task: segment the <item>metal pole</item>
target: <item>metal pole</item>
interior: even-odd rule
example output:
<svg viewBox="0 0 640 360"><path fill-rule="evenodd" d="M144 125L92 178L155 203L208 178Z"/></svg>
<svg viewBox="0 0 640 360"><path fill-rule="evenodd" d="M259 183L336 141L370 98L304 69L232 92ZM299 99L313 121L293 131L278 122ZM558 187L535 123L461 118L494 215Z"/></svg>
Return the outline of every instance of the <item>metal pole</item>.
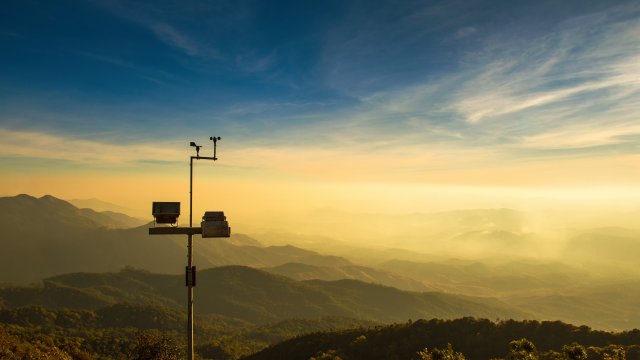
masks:
<svg viewBox="0 0 640 360"><path fill-rule="evenodd" d="M187 360L194 360L194 297L193 290L195 277L195 273L192 264L193 245L192 234L189 232L187 245L188 251L188 261L186 278L188 279L187 288L188 286L188 319L187 330L188 336L187 343L188 355ZM221 139L218 137L213 137L209 138L214 141L214 157L199 157L199 150L201 148L191 141L191 146L196 146L196 157L190 156L190 173L189 224L189 228L193 227L192 221L193 177L193 160L205 159L210 160L217 160L216 155L216 142Z"/></svg>
<svg viewBox="0 0 640 360"><path fill-rule="evenodd" d="M194 344L194 327L193 290L192 257L193 250L192 235L188 234L188 244L187 242L188 253L187 255L188 259L187 278L189 279L188 284L188 321L187 328L188 337L187 342L188 360L193 360L194 358L193 348ZM189 227L192 227L192 204L193 182L193 155L190 158L190 183L189 216Z"/></svg>

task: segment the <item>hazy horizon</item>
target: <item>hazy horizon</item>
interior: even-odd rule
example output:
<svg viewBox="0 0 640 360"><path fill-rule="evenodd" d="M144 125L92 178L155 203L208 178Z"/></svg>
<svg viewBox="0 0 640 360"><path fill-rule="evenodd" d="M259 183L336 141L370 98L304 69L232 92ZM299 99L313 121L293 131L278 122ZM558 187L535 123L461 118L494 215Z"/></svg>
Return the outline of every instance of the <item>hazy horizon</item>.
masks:
<svg viewBox="0 0 640 360"><path fill-rule="evenodd" d="M637 224L638 211L591 212L587 210L569 214L560 210L528 211L507 208L463 209L405 213L363 211L358 212L324 208L294 213L254 214L236 219L228 213L233 234L245 234L259 241L261 246L292 245L324 254L344 257L358 264L378 266L380 261L393 259L423 262L457 260L478 261L487 264L506 264L516 261L563 263L578 271L613 279L640 276L633 254L640 249L640 228ZM127 214L125 207L95 199L84 201L78 199L71 201L99 211L104 210ZM183 204L179 225L185 226L188 221L188 207ZM137 218L141 225L152 221L152 216ZM198 244L213 243L217 240L201 239ZM194 215L195 226L200 221L196 211ZM394 250L386 257L379 252ZM398 250L408 251L393 255Z"/></svg>

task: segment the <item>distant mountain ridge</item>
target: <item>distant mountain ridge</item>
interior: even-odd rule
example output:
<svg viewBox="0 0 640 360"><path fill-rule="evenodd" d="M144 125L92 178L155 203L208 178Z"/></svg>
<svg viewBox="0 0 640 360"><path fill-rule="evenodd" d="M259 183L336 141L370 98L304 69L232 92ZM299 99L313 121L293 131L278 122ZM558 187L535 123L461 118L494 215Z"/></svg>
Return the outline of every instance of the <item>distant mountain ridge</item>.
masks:
<svg viewBox="0 0 640 360"><path fill-rule="evenodd" d="M286 276L295 280L320 280L333 281L343 279L349 279L395 287L399 289L419 292L432 290L421 282L408 277L402 276L389 271L382 270L369 267L354 265L332 266L317 266L301 263L292 263L283 264L279 266L261 269L268 272L281 275Z"/></svg>
<svg viewBox="0 0 640 360"><path fill-rule="evenodd" d="M244 266L226 266L199 271L196 288L197 308L200 315L213 314L235 318L254 323L265 323L291 318L316 318L322 316L342 316L386 322L403 322L411 318L455 318L465 316L496 318L526 318L527 314L496 299L459 296L433 292L425 293L408 292L389 287L352 280L326 281L295 281L285 277ZM123 301L181 308L184 302L184 277L180 275L165 275L130 269L126 269L117 273L76 273L57 276L45 279L42 287L12 287L0 288L0 301L10 308L31 304L52 308L95 309Z"/></svg>
<svg viewBox="0 0 640 360"><path fill-rule="evenodd" d="M100 224L109 228L118 228L123 229L137 227L144 225L149 222L143 220L131 217L125 214L111 211L103 211L97 212L92 209L88 208L82 208L78 210L80 210L84 216L93 219Z"/></svg>
<svg viewBox="0 0 640 360"><path fill-rule="evenodd" d="M99 212L114 212L126 214L130 214L133 210L129 208L94 198L89 199L73 199L65 200L73 205L79 208L89 208Z"/></svg>
<svg viewBox="0 0 640 360"><path fill-rule="evenodd" d="M0 277L0 281L11 282L35 281L47 276L76 271L115 271L127 265L158 272L179 273L183 270L184 236L149 236L146 232L147 226L119 229L124 224L115 222L118 215L126 220L126 215L108 212L97 212L90 209L79 209L68 202L51 196L37 198L27 195L20 195L15 197L0 198L0 206L7 215L0 222L6 230L0 237L0 244L7 250L0 260L5 260L0 269L7 269ZM195 250L195 264L201 268L226 265L245 265L263 268L274 268L271 272L285 275L297 280L321 279L325 280L354 279L396 287L406 290L425 291L429 289L417 281L382 270L357 266L343 257L323 255L290 245L264 246L258 241L244 234L235 234L229 239L203 239L196 237ZM10 272L10 266L19 266L19 259L29 259L30 266L22 272ZM309 272L311 268L315 269L313 275ZM22 239L18 243L11 239ZM303 266L307 271L299 272ZM296 268L290 264L299 264Z"/></svg>
<svg viewBox="0 0 640 360"><path fill-rule="evenodd" d="M23 219L29 219L29 225L43 225L50 226L58 223L73 227L86 227L129 228L143 225L143 221L136 219L125 214L112 211L97 211L87 208L78 208L69 202L47 195L38 198L25 194L21 194L13 197L0 197L0 208L2 212L3 219L0 219L0 223L9 225L14 224L24 224Z"/></svg>
<svg viewBox="0 0 640 360"><path fill-rule="evenodd" d="M108 227L116 220L106 214L87 209L79 209L68 202L48 195L38 198L27 195L18 196L0 198L0 225L3 229L0 236L0 282L24 283L59 274L82 271L91 272L116 271L128 265L162 273L180 273L184 270L185 236L148 236L148 225L124 229L117 229ZM352 265L350 261L340 257L323 255L289 245L262 247L258 241L240 233L229 239L203 239L195 237L194 263L200 268L228 265L245 265L257 267L270 267L292 262L300 262L320 266L335 266Z"/></svg>
<svg viewBox="0 0 640 360"><path fill-rule="evenodd" d="M628 329L640 323L637 307L640 285L632 277L610 286L611 278L591 276L583 270L555 262L528 261L522 258L504 257L497 262L491 259L479 260L433 259L427 255L395 249L384 255L380 248L369 253L377 257L376 268L359 266L344 257L323 255L317 252L289 245L267 246L247 235L233 234L231 239L203 239L195 236L195 263L201 276L203 269L231 265L241 265L265 269L299 280L310 280L296 283L323 289L319 295L331 304L337 295L348 304L347 309L354 309L359 304L371 304L358 311L376 318L396 319L406 315L392 307L381 313L381 307L399 301L397 289L369 291L379 283L397 288L422 291L419 282L430 289L450 293L495 297L530 314L530 318L556 319L608 329ZM38 281L58 275L78 272L95 273L115 272L128 265L161 274L183 274L185 263L185 236L148 236L148 225L126 229L113 229L104 224L104 218L51 196L44 196L38 199L28 195L0 198L0 227L0 283L24 283ZM611 257L610 253L626 252L628 263L633 264L639 232L630 229L595 229L575 238L566 250L569 259ZM65 294L69 301L86 301L105 305L117 299L133 299L128 294L143 283L134 282L126 290L107 282L97 289L93 286L82 288L49 282L46 294ZM174 305L183 298L159 297L152 293L142 297L144 301L160 301L162 305ZM257 309L251 305L250 316L270 318L273 308ZM239 314L247 305L230 298L226 300ZM307 308L318 307L314 301L299 301ZM416 306L425 300L414 299L402 306ZM288 308L297 304L281 301L276 307ZM353 247L342 254L366 251ZM245 290L240 287L232 290L242 295ZM609 241L621 248L608 249ZM342 316L354 316L343 308ZM509 242L511 232L502 233ZM473 236L460 242L474 241ZM394 260L395 255L405 260ZM181 282L182 275L174 277ZM346 293L354 296L342 298ZM600 269L597 262L593 269ZM15 290L18 294L27 290Z"/></svg>
<svg viewBox="0 0 640 360"><path fill-rule="evenodd" d="M574 268L557 262L528 262L521 259L492 264L477 261L452 259L447 261L420 262L400 260L391 260L378 265L381 269L392 270L396 273L415 279L427 282L433 289L446 292L493 296L526 293L539 290L544 291L552 291L565 290L570 287L590 285L591 279L586 277L584 273Z"/></svg>

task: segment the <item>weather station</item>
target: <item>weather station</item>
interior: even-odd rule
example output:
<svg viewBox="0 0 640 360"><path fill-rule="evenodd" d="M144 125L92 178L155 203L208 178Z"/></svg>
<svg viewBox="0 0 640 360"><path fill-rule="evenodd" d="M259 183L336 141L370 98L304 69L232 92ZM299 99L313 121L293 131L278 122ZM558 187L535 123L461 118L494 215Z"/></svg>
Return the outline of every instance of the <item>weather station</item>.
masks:
<svg viewBox="0 0 640 360"><path fill-rule="evenodd" d="M167 224L171 226L156 226L149 228L149 235L187 235L187 264L185 274L185 284L188 288L187 307L188 312L187 317L188 321L187 328L187 347L188 355L187 359L194 360L194 298L193 289L196 284L196 267L192 265L193 253L193 235L199 234L204 238L211 238L230 237L231 231L223 211L206 211L203 217L199 227L193 227L192 215L193 201L193 160L217 160L216 152L217 144L221 137L209 137L213 144L213 157L200 156L200 150L203 146L198 145L194 142L190 142L190 146L195 148L197 156L190 156L190 178L189 201L189 227L178 227L178 218L180 214L180 202L152 202L152 214L154 218L154 225Z"/></svg>

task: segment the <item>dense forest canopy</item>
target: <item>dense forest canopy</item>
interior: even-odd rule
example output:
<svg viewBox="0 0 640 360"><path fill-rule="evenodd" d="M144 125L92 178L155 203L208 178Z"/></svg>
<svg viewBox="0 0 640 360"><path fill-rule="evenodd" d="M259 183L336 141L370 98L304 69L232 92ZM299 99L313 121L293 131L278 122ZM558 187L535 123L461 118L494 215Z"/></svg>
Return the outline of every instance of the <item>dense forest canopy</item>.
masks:
<svg viewBox="0 0 640 360"><path fill-rule="evenodd" d="M197 319L196 335L197 343L196 349L202 358L235 359L246 356L250 359L305 359L329 354L344 359L415 359L418 353L431 354L436 349L447 349L450 343L454 350L471 359L501 358L508 355L510 343L515 340L526 339L535 345L536 351L542 358L549 358L556 353L562 353L563 347L576 343L587 349L591 359L601 359L603 355L620 348L628 360L640 359L640 329L616 333L594 330L584 326L579 327L557 321L516 321L512 320L493 322L485 319L465 318L450 320L423 320L383 326L360 320L344 318L294 319L272 324L252 325L231 319L204 317ZM134 352L143 352L142 347L165 347L178 354L184 350L184 312L164 307L126 304L116 304L95 310L48 309L36 306L0 310L0 354L22 354L15 359L21 359L29 354L67 353L71 358L92 359L110 358L127 359Z"/></svg>

